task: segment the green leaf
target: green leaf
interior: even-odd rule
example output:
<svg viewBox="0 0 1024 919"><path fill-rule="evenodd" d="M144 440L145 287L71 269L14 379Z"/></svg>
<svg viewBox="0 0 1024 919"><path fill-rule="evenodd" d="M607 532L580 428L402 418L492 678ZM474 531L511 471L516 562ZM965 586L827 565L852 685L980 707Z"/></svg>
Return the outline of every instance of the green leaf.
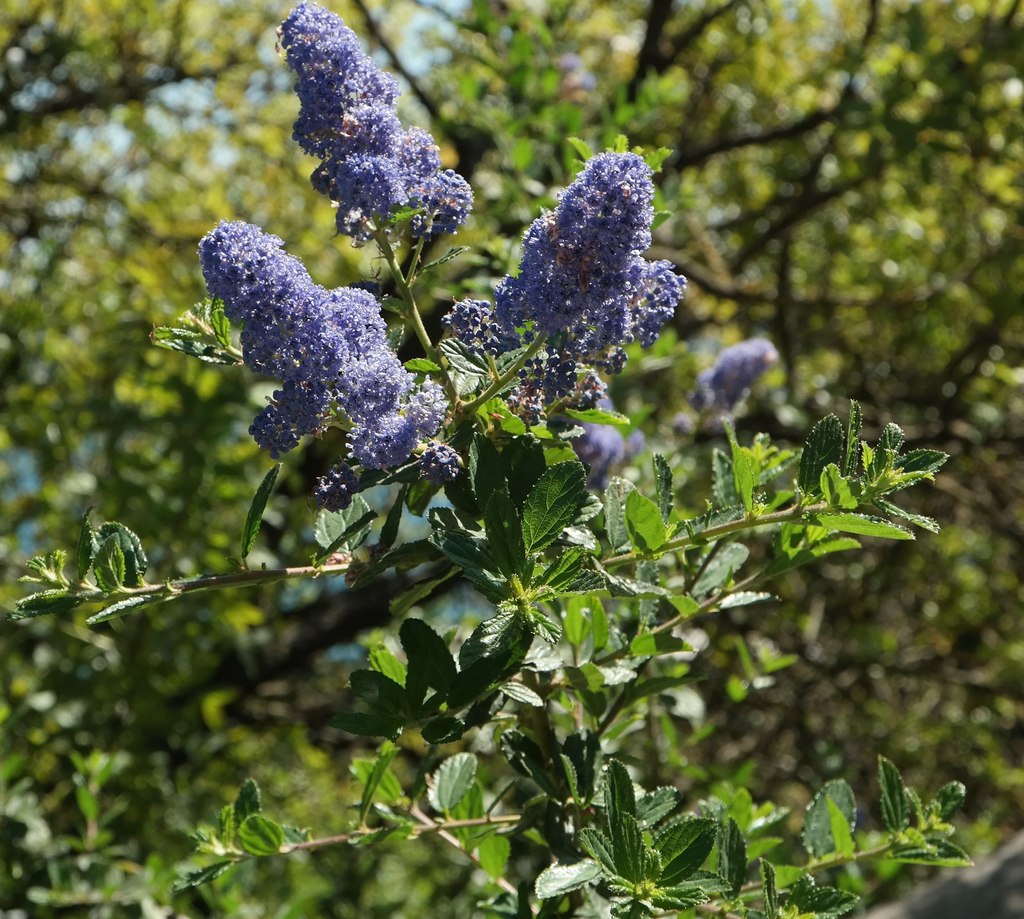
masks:
<svg viewBox="0 0 1024 919"><path fill-rule="evenodd" d="M604 778L604 802L607 815L627 814L636 816L636 806L635 795L632 781L624 765L616 759L609 759Z"/></svg>
<svg viewBox="0 0 1024 919"><path fill-rule="evenodd" d="M897 833L909 826L909 812L906 791L900 772L894 764L884 757L879 756L879 780L881 796L881 806L883 822L887 830L892 833Z"/></svg>
<svg viewBox="0 0 1024 919"><path fill-rule="evenodd" d="M350 548L350 544L356 541L354 537L377 516L361 496L357 495L348 508L341 511L320 510L314 523L314 538L323 550L320 554L320 558L326 558L343 547Z"/></svg>
<svg viewBox="0 0 1024 919"><path fill-rule="evenodd" d="M839 779L826 783L814 796L806 809L801 837L802 844L812 858L820 858L838 850L837 846L840 841L833 833L833 820L829 806L830 801L837 806L847 825L846 838L856 819L856 803L853 791L845 780Z"/></svg>
<svg viewBox="0 0 1024 919"><path fill-rule="evenodd" d="M87 618L86 624L92 626L104 622L119 618L144 607L156 605L169 599L165 594L148 594L150 595L134 596L120 600L92 615Z"/></svg>
<svg viewBox="0 0 1024 919"><path fill-rule="evenodd" d="M381 673L400 685L405 686L407 673L406 666L389 650L382 644L378 644L370 649L368 656L371 669Z"/></svg>
<svg viewBox="0 0 1024 919"><path fill-rule="evenodd" d="M262 524L262 520L266 505L272 491L281 468L281 464L277 463L266 474L256 491L249 508L243 529L241 541L241 558L245 559L253 549L254 545Z"/></svg>
<svg viewBox="0 0 1024 919"><path fill-rule="evenodd" d="M717 824L713 819L687 815L670 823L655 837L654 844L661 856L664 866L659 883L672 886L688 878L700 869L713 849L716 840Z"/></svg>
<svg viewBox="0 0 1024 919"><path fill-rule="evenodd" d="M835 851L838 856L849 857L855 853L855 844L852 834L855 824L855 813L853 819L830 797L826 799L830 820L831 835L835 843Z"/></svg>
<svg viewBox="0 0 1024 919"><path fill-rule="evenodd" d="M390 764L398 753L398 747L390 741L384 741L379 750L372 769L363 787L359 809L360 825L364 825L371 804L377 790L388 771Z"/></svg>
<svg viewBox="0 0 1024 919"><path fill-rule="evenodd" d="M546 585L557 591L561 591L573 583L580 573L587 554L586 550L581 547L571 547L560 553L556 557L536 580L537 585Z"/></svg>
<svg viewBox="0 0 1024 919"><path fill-rule="evenodd" d="M762 880L762 892L764 903L764 919L777 919L779 911L779 903L776 882L776 872L774 867L766 858L760 858L760 868Z"/></svg>
<svg viewBox="0 0 1024 919"><path fill-rule="evenodd" d="M445 696L457 677L456 663L443 639L422 620L408 619L402 623L400 630L400 640L408 661L408 670L405 685L410 705L414 708L419 708L429 686Z"/></svg>
<svg viewBox="0 0 1024 919"><path fill-rule="evenodd" d="M522 616L513 610L500 610L492 617L479 624L459 650L459 663L463 672L481 659L501 657L508 655L514 656L525 652L533 636L526 627Z"/></svg>
<svg viewBox="0 0 1024 919"><path fill-rule="evenodd" d="M126 566L124 553L121 547L119 539L115 536L110 536L102 543L94 561L93 571L97 585L106 592L113 592L120 588L125 583Z"/></svg>
<svg viewBox="0 0 1024 919"><path fill-rule="evenodd" d="M740 446L731 425L726 424L726 431L731 450L733 479L737 496L748 514L752 511L753 503L753 489L759 478L759 465L753 452L749 449Z"/></svg>
<svg viewBox="0 0 1024 919"><path fill-rule="evenodd" d="M475 778L477 767L477 757L471 753L462 752L454 755L444 761L434 775L432 786L429 791L429 799L433 808L439 812L448 813L464 798Z"/></svg>
<svg viewBox="0 0 1024 919"><path fill-rule="evenodd" d="M813 495L819 493L821 472L829 464L842 464L844 459L845 438L839 418L833 413L820 420L812 429L802 452L797 480L800 490L807 495Z"/></svg>
<svg viewBox="0 0 1024 919"><path fill-rule="evenodd" d="M508 579L521 576L526 568L526 555L524 546L522 529L516 508L508 494L507 488L503 482L501 487L494 490L486 502L483 520L491 555L494 559L500 572Z"/></svg>
<svg viewBox="0 0 1024 919"><path fill-rule="evenodd" d="M812 877L804 874L790 889L786 904L787 908L793 908L801 914L808 913L816 919L839 919L853 910L859 899L855 894L829 887L817 887Z"/></svg>
<svg viewBox="0 0 1024 919"><path fill-rule="evenodd" d="M405 502L409 496L411 486L405 483L400 489L386 517L377 542L375 551L377 554L391 547L397 537L403 515Z"/></svg>
<svg viewBox="0 0 1024 919"><path fill-rule="evenodd" d="M656 489L658 502L664 522L668 525L674 501L673 490L673 477L671 468L667 460L659 452L653 455L653 463Z"/></svg>
<svg viewBox="0 0 1024 919"><path fill-rule="evenodd" d="M721 546L711 559L706 565L703 572L691 588L691 592L695 597L709 595L725 585L748 558L750 550L746 546L739 543L728 543Z"/></svg>
<svg viewBox="0 0 1024 919"><path fill-rule="evenodd" d="M448 743L461 738L467 729L467 726L463 720L452 716L443 716L428 722L421 730L421 734L424 740L431 744L439 744Z"/></svg>
<svg viewBox="0 0 1024 919"><path fill-rule="evenodd" d="M889 860L912 864L920 864L950 867L957 867L968 866L973 863L969 856L959 847L945 839L932 839L925 845L910 844L897 846L887 852L885 858Z"/></svg>
<svg viewBox="0 0 1024 919"><path fill-rule="evenodd" d="M647 830L654 826L679 808L682 804L682 796L675 787L663 786L643 795L637 800L636 809L636 814L638 821L643 829Z"/></svg>
<svg viewBox="0 0 1024 919"><path fill-rule="evenodd" d="M613 876L617 873L611 841L602 833L590 826L581 830L578 835L580 847L600 863L606 873Z"/></svg>
<svg viewBox="0 0 1024 919"><path fill-rule="evenodd" d="M242 362L240 357L221 346L210 341L206 335L192 330L176 327L157 327L150 334L150 339L157 347L180 352L208 363L223 365L236 365Z"/></svg>
<svg viewBox="0 0 1024 919"><path fill-rule="evenodd" d="M565 409L564 415L575 420L587 423L605 425L613 427L623 434L628 434L632 427L629 418L617 412L600 409L579 410L575 409Z"/></svg>
<svg viewBox="0 0 1024 919"><path fill-rule="evenodd" d="M427 263L420 268L418 273L421 274L456 258L465 252L470 251L470 247L466 246L456 246L451 248L443 255Z"/></svg>
<svg viewBox="0 0 1024 919"><path fill-rule="evenodd" d="M242 822L237 831L238 842L242 849L250 855L265 856L277 853L284 842L284 833L281 826L259 814L251 814Z"/></svg>
<svg viewBox="0 0 1024 919"><path fill-rule="evenodd" d="M902 456L895 458L894 467L906 473L923 473L931 475L938 471L945 463L949 459L949 455L940 451L925 449L915 449Z"/></svg>
<svg viewBox="0 0 1024 919"><path fill-rule="evenodd" d="M635 486L630 482L621 478L613 477L606 488L604 495L605 527L606 533L610 547L614 550L627 546L629 542L629 536L626 526L626 501L629 494L635 490Z"/></svg>
<svg viewBox="0 0 1024 919"><path fill-rule="evenodd" d="M494 833L483 840L478 847L476 853L482 868L493 878L500 878L504 873L511 851L511 846L508 837Z"/></svg>
<svg viewBox="0 0 1024 919"><path fill-rule="evenodd" d="M889 515L906 521L934 533L938 533L940 529L939 524L933 519L929 517L912 513L887 500L876 498L874 502L878 509Z"/></svg>
<svg viewBox="0 0 1024 919"><path fill-rule="evenodd" d="M935 802L939 817L945 821L950 820L963 805L966 795L966 788L961 782L955 781L943 786L936 795Z"/></svg>
<svg viewBox="0 0 1024 919"><path fill-rule="evenodd" d="M637 884L645 879L645 870L646 864L643 834L638 822L632 814L618 811L608 814L609 828L611 837L612 851L616 872L620 877Z"/></svg>
<svg viewBox="0 0 1024 919"><path fill-rule="evenodd" d="M89 520L89 509L83 515L77 548L76 563L77 578L79 582L84 581L88 575L99 547L99 542Z"/></svg>
<svg viewBox="0 0 1024 919"><path fill-rule="evenodd" d="M334 715L330 722L332 726L358 736L398 738L404 724L403 719L374 713L345 712Z"/></svg>
<svg viewBox="0 0 1024 919"><path fill-rule="evenodd" d="M32 594L17 601L13 610L6 615L6 621L11 622L34 618L45 615L62 613L72 610L83 601L73 595L69 595L65 589L53 589Z"/></svg>
<svg viewBox="0 0 1024 919"><path fill-rule="evenodd" d="M737 896L745 880L747 872L747 861L746 844L737 822L730 816L719 828L717 844L718 848L718 872L728 883L733 896Z"/></svg>
<svg viewBox="0 0 1024 919"><path fill-rule="evenodd" d="M206 884L223 875L237 863L227 860L215 863L204 868L189 872L181 876L174 884L172 888L173 892L179 892Z"/></svg>
<svg viewBox="0 0 1024 919"><path fill-rule="evenodd" d="M860 504L861 487L859 483L853 482L842 475L838 466L830 463L822 472L820 480L820 490L826 502L831 506L849 510L855 510Z"/></svg>
<svg viewBox="0 0 1024 919"><path fill-rule="evenodd" d="M636 491L631 491L627 497L625 511L626 509L625 525L631 541L642 553L653 553L664 544L667 538L667 530L659 508L653 501Z"/></svg>
<svg viewBox="0 0 1024 919"><path fill-rule="evenodd" d="M137 587L142 585L145 572L148 566L148 561L139 538L135 533L122 524L115 522L108 522L101 525L98 532L98 538L102 544L115 539L120 548L124 564L124 572L121 583L130 587Z"/></svg>
<svg viewBox="0 0 1024 919"><path fill-rule="evenodd" d="M537 708L543 707L544 701L541 696L533 690L521 683L512 681L508 681L501 684L500 688L501 692L511 700Z"/></svg>
<svg viewBox="0 0 1024 919"><path fill-rule="evenodd" d="M545 794L553 798L560 799L560 794L548 773L549 762L537 744L527 736L517 731L505 731L500 738L500 746L503 754L513 769L536 783Z"/></svg>
<svg viewBox="0 0 1024 919"><path fill-rule="evenodd" d="M897 425L893 423L888 423L884 429L875 451L879 453L886 450L893 454L897 454L904 441L904 434L901 428Z"/></svg>
<svg viewBox="0 0 1024 919"><path fill-rule="evenodd" d="M547 468L544 448L538 438L532 435L514 437L505 447L500 456L505 472L510 496L517 507L521 507L525 500Z"/></svg>
<svg viewBox="0 0 1024 919"><path fill-rule="evenodd" d="M546 469L530 492L523 506L522 529L526 552L531 553L541 551L556 540L565 528L571 524L587 496L585 485L585 473L582 465L574 461L560 462Z"/></svg>
<svg viewBox="0 0 1024 919"><path fill-rule="evenodd" d="M571 864L557 864L549 866L537 878L534 889L537 897L542 900L562 896L582 887L601 876L601 867L590 858Z"/></svg>
<svg viewBox="0 0 1024 919"><path fill-rule="evenodd" d="M862 424L862 415L860 405L855 400L851 400L846 435L846 440L841 470L841 474L846 477L852 476L856 469L857 454Z"/></svg>
<svg viewBox="0 0 1024 919"><path fill-rule="evenodd" d="M653 657L660 654L667 654L694 650L688 643L666 632L645 632L639 634L632 639L629 646L631 655L637 657Z"/></svg>
<svg viewBox="0 0 1024 919"><path fill-rule="evenodd" d="M441 367L435 362L423 357L419 357L405 361L403 366L409 371L413 373L435 373L440 371Z"/></svg>
<svg viewBox="0 0 1024 919"><path fill-rule="evenodd" d="M234 817L235 825L239 826L245 819L251 815L260 813L262 808L260 791L256 781L250 778L244 781L240 789L234 805Z"/></svg>
<svg viewBox="0 0 1024 919"><path fill-rule="evenodd" d="M409 587L394 596L389 603L389 609L396 616L402 616L418 603L428 597L440 585L457 575L460 570L456 567L449 567L435 577L420 581L413 582Z"/></svg>
<svg viewBox="0 0 1024 919"><path fill-rule="evenodd" d="M452 338L441 341L437 350L445 359L449 376L462 396L468 395L478 389L488 379L490 372L486 358L470 347L457 339Z"/></svg>
<svg viewBox="0 0 1024 919"><path fill-rule="evenodd" d="M899 540L911 540L915 538L912 532L900 526L888 522L881 518L867 515L848 513L839 514L820 514L808 519L809 523L822 526L832 530L860 535Z"/></svg>
<svg viewBox="0 0 1024 919"><path fill-rule="evenodd" d="M404 719L410 714L406 692L403 686L381 673L370 670L355 670L350 677L350 688L355 695L366 703L373 712Z"/></svg>

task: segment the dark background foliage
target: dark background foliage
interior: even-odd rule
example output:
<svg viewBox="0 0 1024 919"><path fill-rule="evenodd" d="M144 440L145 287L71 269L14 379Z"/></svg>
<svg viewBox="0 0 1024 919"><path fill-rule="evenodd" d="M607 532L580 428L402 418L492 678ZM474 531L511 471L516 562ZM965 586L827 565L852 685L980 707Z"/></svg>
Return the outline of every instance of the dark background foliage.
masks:
<svg viewBox="0 0 1024 919"><path fill-rule="evenodd" d="M836 775L870 788L878 751L898 763L913 784L933 788L954 776L969 786L967 844L980 853L1008 835L1024 807L1024 636L1020 626L1024 416L1022 207L1024 16L1016 0L945 3L749 0L695 2L330 4L407 83L405 116L428 125L477 192L476 218L457 240L474 251L444 267L433 322L453 295L482 291L511 267L520 231L572 176L572 135L600 150L625 133L632 143L673 149L658 180L666 220L656 229L653 256L671 259L691 283L672 330L614 386L616 403L689 472L681 490L694 508L704 501L710 434L684 440L671 426L695 375L723 345L757 333L773 339L783 359L751 397L738 428L797 443L817 418L859 399L871 433L897 419L911 442L953 455L934 487L915 495L915 510L939 519L944 531L791 575L776 605L734 611L698 625L707 646L702 683L688 693L655 701L644 759L650 777L699 795L717 782L747 784L754 796L800 808L810 787ZM275 3L17 1L0 26L0 373L0 597L11 604L28 554L74 541L82 511L125 522L143 536L160 577L220 569L234 549L250 495L268 467L246 430L269 388L240 371L210 368L149 346L146 336L203 296L194 248L218 218L244 218L282 236L324 284L376 273L371 255L333 237L332 211L308 188L306 163L289 138L296 107L286 70L274 56L273 27L288 10ZM40 915L165 915L172 864L189 852L187 833L254 773L287 821L326 832L346 821L348 765L360 745L326 723L346 703L346 676L362 645L382 640L397 582L356 592L320 583L203 598L88 631L77 614L0 629L0 907ZM355 849L263 863L228 886L175 901L196 916L406 916L475 888L469 869L423 843L376 853ZM304 561L309 556L309 484L333 456L329 437L290 455L265 526L265 558ZM451 625L481 612L459 587L433 597L426 614ZM796 654L793 667L752 680L739 644L763 656ZM867 885L880 898L897 890L882 874ZM101 815L94 816L79 787L99 796Z"/></svg>

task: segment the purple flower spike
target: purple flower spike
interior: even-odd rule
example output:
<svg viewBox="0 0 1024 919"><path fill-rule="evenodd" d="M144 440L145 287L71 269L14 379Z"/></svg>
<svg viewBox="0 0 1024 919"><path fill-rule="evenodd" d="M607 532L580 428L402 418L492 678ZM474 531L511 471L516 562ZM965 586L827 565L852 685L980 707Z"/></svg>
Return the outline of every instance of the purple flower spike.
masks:
<svg viewBox="0 0 1024 919"><path fill-rule="evenodd" d="M699 374L696 381L697 387L690 397L690 403L696 410L728 414L745 395L756 380L778 360L778 352L769 340L761 338L753 338L724 349L719 355L715 365Z"/></svg>

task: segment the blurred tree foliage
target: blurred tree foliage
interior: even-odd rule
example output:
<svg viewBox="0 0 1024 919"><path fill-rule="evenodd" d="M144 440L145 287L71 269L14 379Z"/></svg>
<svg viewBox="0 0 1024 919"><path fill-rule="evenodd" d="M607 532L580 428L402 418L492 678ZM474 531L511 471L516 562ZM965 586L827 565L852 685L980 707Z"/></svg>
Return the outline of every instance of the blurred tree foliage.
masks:
<svg viewBox="0 0 1024 919"><path fill-rule="evenodd" d="M1024 220L1024 12L1017 1L737 0L363 5L331 3L407 83L407 115L430 124L447 160L474 184L478 217L459 238L474 254L444 267L453 296L509 270L520 230L571 176L574 136L598 150L625 133L632 143L673 149L659 178L662 206L673 215L657 229L654 256L673 260L691 283L671 341L636 359L614 397L662 449L699 457L709 434L684 443L671 426L696 373L721 345L757 333L772 338L783 358L739 425L795 440L817 417L855 397L876 429L897 416L913 442L954 456L918 509L943 523L942 534L792 578L774 607L726 613L746 642L716 642L717 622L700 623L713 667L697 690L661 697L648 725L650 777L694 792L748 775L756 793L799 807L789 787L839 776L869 786L877 750L898 762L914 785L952 774L967 783L975 843L997 843L1024 807L1024 633L1021 629L1024 445ZM244 218L282 236L322 283L375 271L369 256L334 241L332 215L310 189L289 129L297 109L286 70L274 56L273 26L288 11L280 3L184 0L13 0L0 27L0 378L0 598L11 603L24 560L35 548L72 544L82 512L127 522L154 548L152 567L168 576L221 566L236 542L250 495L267 467L246 430L269 388L147 346L146 335L203 296L194 247L217 219ZM173 862L188 852L187 828L214 811L251 767L288 821L324 829L343 805L352 738L328 728L358 644L378 641L395 585L362 593L318 585L206 599L88 631L76 621L43 620L1 630L0 908L30 915L166 915ZM191 915L411 916L473 888L469 868L409 845L382 867L357 849L275 861L256 875L174 901ZM291 455L268 520L268 556L303 560L312 516L303 497L332 452L328 439ZM794 653L799 663L773 677L758 671L758 662ZM458 592L432 604L454 626L465 599Z"/></svg>

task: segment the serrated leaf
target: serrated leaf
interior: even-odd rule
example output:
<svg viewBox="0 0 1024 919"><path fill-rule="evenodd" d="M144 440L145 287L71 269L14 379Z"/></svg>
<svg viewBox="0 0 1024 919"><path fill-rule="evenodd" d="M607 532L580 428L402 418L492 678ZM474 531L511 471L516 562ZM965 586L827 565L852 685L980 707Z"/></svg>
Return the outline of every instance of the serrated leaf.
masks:
<svg viewBox="0 0 1024 919"><path fill-rule="evenodd" d="M747 861L746 844L737 822L730 816L719 828L717 843L718 847L718 874L722 876L730 886L731 895L736 896L745 881L747 870Z"/></svg>
<svg viewBox="0 0 1024 919"><path fill-rule="evenodd" d="M451 716L443 716L428 722L421 730L421 734L424 740L431 744L439 744L448 743L461 738L468 728L464 720Z"/></svg>
<svg viewBox="0 0 1024 919"><path fill-rule="evenodd" d="M816 919L839 919L853 910L859 899L855 894L829 887L817 887L810 875L803 875L790 889L786 904L787 908L795 908L800 914L809 913Z"/></svg>
<svg viewBox="0 0 1024 919"><path fill-rule="evenodd" d="M145 607L155 605L168 600L167 596L163 594L151 594L147 595L128 597L106 607L87 618L86 624L91 626L118 618Z"/></svg>
<svg viewBox="0 0 1024 919"><path fill-rule="evenodd" d="M606 425L614 428L624 435L631 431L632 425L628 417L617 412L601 409L589 409L585 410L571 409L565 409L564 415L574 420L592 424Z"/></svg>
<svg viewBox="0 0 1024 919"><path fill-rule="evenodd" d="M356 495L349 507L341 511L320 510L314 522L314 537L318 545L322 547L321 557L326 557L344 546L352 537L354 533L364 525L363 521L369 514L371 521L376 515L361 496Z"/></svg>
<svg viewBox="0 0 1024 919"><path fill-rule="evenodd" d="M53 589L32 594L17 601L13 610L6 615L5 619L9 622L19 621L46 615L61 613L69 611L79 605L83 601L76 597L67 593L65 589Z"/></svg>
<svg viewBox="0 0 1024 919"><path fill-rule="evenodd" d="M367 778L362 791L359 809L360 825L364 825L371 804L376 792L388 771L390 764L398 753L397 745L389 741L385 741L381 746L374 762L372 770Z"/></svg>
<svg viewBox="0 0 1024 919"><path fill-rule="evenodd" d="M938 533L940 529L938 522L929 517L912 513L887 500L876 498L874 502L878 509L889 515L903 520L934 533Z"/></svg>
<svg viewBox="0 0 1024 919"><path fill-rule="evenodd" d="M148 565L148 560L138 536L126 526L117 522L108 522L101 525L97 535L101 544L111 540L116 540L121 550L124 561L124 573L122 583L130 587L137 587L142 585L144 575Z"/></svg>
<svg viewBox="0 0 1024 919"><path fill-rule="evenodd" d="M537 897L542 900L561 896L582 887L601 876L601 866L591 859L587 859L571 864L557 864L549 866L537 878L534 889Z"/></svg>
<svg viewBox="0 0 1024 919"><path fill-rule="evenodd" d="M540 708L544 706L544 701L541 696L531 689L521 683L509 681L502 684L499 688L503 694L512 700L533 707Z"/></svg>
<svg viewBox="0 0 1024 919"><path fill-rule="evenodd" d="M621 812L613 812L608 815L609 830L616 873L621 877L634 883L645 881L645 849L642 831L637 820L631 813Z"/></svg>
<svg viewBox="0 0 1024 919"><path fill-rule="evenodd" d="M497 614L479 625L459 650L459 662L461 669L465 671L479 660L514 655L525 652L531 637L525 626L523 617L513 610L499 610Z"/></svg>
<svg viewBox="0 0 1024 919"><path fill-rule="evenodd" d="M731 425L726 424L726 430L731 450L733 480L736 493L741 503L748 514L752 512L753 502L753 489L759 478L758 464L752 451L739 445Z"/></svg>
<svg viewBox="0 0 1024 919"><path fill-rule="evenodd" d="M915 538L912 532L900 526L888 522L881 518L867 515L848 513L840 514L820 514L808 519L808 522L825 527L831 530L881 538L901 540L911 540Z"/></svg>
<svg viewBox="0 0 1024 919"><path fill-rule="evenodd" d="M522 775L531 779L541 788L543 792L553 798L559 798L559 793L547 772L548 761L537 744L527 736L517 731L505 731L500 738L500 746L503 754L513 768Z"/></svg>
<svg viewBox="0 0 1024 919"><path fill-rule="evenodd" d="M468 395L478 389L488 379L490 371L485 357L455 338L442 341L438 346L438 351L445 359L448 375L462 396Z"/></svg>
<svg viewBox="0 0 1024 919"><path fill-rule="evenodd" d="M897 425L893 423L888 423L885 427L879 440L875 451L879 453L886 450L893 454L897 454L904 441L904 434L901 428Z"/></svg>
<svg viewBox="0 0 1024 919"><path fill-rule="evenodd" d="M906 828L909 824L909 815L906 791L900 772L894 764L884 757L879 756L879 778L882 816L884 825L889 832L896 833Z"/></svg>
<svg viewBox="0 0 1024 919"><path fill-rule="evenodd" d="M581 830L578 835L580 847L600 863L606 873L614 876L617 870L610 840L603 833L593 828L589 827Z"/></svg>
<svg viewBox="0 0 1024 919"><path fill-rule="evenodd" d="M353 712L346 712L335 715L331 720L331 725L339 729L359 736L397 738L401 732L403 725L402 719L391 716Z"/></svg>
<svg viewBox="0 0 1024 919"><path fill-rule="evenodd" d="M657 655L694 650L687 642L666 632L645 632L637 635L630 642L629 648L631 656L640 657L653 657Z"/></svg>
<svg viewBox="0 0 1024 919"><path fill-rule="evenodd" d="M836 415L830 414L815 424L810 433L802 453L797 479L800 490L807 495L813 495L819 493L821 472L829 464L842 464L844 459L845 437L840 420Z"/></svg>
<svg viewBox="0 0 1024 919"><path fill-rule="evenodd" d="M961 782L956 781L945 784L938 792L935 799L939 817L945 821L950 820L963 805L966 795L966 788Z"/></svg>
<svg viewBox="0 0 1024 919"><path fill-rule="evenodd" d="M79 582L84 581L90 572L94 559L99 547L99 542L89 520L89 509L83 515L79 538L77 546L76 561L77 578Z"/></svg>
<svg viewBox="0 0 1024 919"><path fill-rule="evenodd" d="M415 582L409 587L394 596L389 602L389 610L396 616L402 616L418 603L432 594L436 588L457 575L460 570L456 567L450 567L435 577Z"/></svg>
<svg viewBox="0 0 1024 919"><path fill-rule="evenodd" d="M820 858L837 850L837 844L841 841L834 836L831 813L827 803L831 801L837 806L847 824L847 836L856 819L856 803L853 791L845 780L840 779L827 782L814 796L806 808L801 836L801 840L805 849L812 858Z"/></svg>
<svg viewBox="0 0 1024 919"><path fill-rule="evenodd" d="M477 767L477 758L473 753L460 752L445 760L434 775L433 784L429 792L429 800L434 809L443 813L450 812L463 798L469 790L475 778Z"/></svg>
<svg viewBox="0 0 1024 919"><path fill-rule="evenodd" d="M776 882L776 873L775 868L767 859L761 858L760 863L760 868L762 880L762 893L764 904L764 919L777 919L779 910L779 903Z"/></svg>
<svg viewBox="0 0 1024 919"><path fill-rule="evenodd" d="M450 248L447 253L423 265L419 272L421 274L426 272L456 258L464 252L470 251L470 247L461 245Z"/></svg>
<svg viewBox="0 0 1024 919"><path fill-rule="evenodd" d="M667 538L667 530L660 511L655 503L637 491L631 491L627 497L625 511L625 524L630 540L636 548L645 553L653 553L664 544Z"/></svg>
<svg viewBox="0 0 1024 919"><path fill-rule="evenodd" d="M355 670L350 677L350 689L355 695L366 703L369 708L375 712L397 718L408 717L410 713L405 688L383 674L372 670Z"/></svg>
<svg viewBox="0 0 1024 919"><path fill-rule="evenodd" d="M429 686L445 696L457 677L456 663L443 639L422 620L408 619L401 625L400 640L408 661L408 667L405 685L410 705L417 709L423 701Z"/></svg>
<svg viewBox="0 0 1024 919"><path fill-rule="evenodd" d="M508 494L507 488L503 482L501 487L493 491L485 505L483 521L491 555L497 565L500 572L508 579L521 576L526 568L526 555L522 529L516 508Z"/></svg>
<svg viewBox="0 0 1024 919"><path fill-rule="evenodd" d="M726 584L747 559L750 551L746 546L739 543L729 543L722 545L705 567L703 572L691 588L691 593L695 596L704 596L714 592Z"/></svg>
<svg viewBox="0 0 1024 919"><path fill-rule="evenodd" d="M862 424L862 415L860 405L855 400L851 400L846 435L846 441L841 471L842 475L848 477L854 473L856 466L857 452Z"/></svg>
<svg viewBox="0 0 1024 919"><path fill-rule="evenodd" d="M179 892L206 884L223 875L234 866L235 862L227 860L218 862L201 869L186 873L176 881L171 889L175 892Z"/></svg>
<svg viewBox="0 0 1024 919"><path fill-rule="evenodd" d="M478 847L476 853L481 867L493 878L499 878L503 876L511 851L511 845L509 839L505 836L494 833L483 840Z"/></svg>
<svg viewBox="0 0 1024 919"><path fill-rule="evenodd" d="M945 839L929 840L926 845L918 845L910 844L897 846L891 849L886 853L885 858L903 863L932 865L946 867L961 867L973 864L969 856L959 847Z"/></svg>
<svg viewBox="0 0 1024 919"><path fill-rule="evenodd" d="M715 845L717 826L713 819L693 816L687 816L672 822L655 837L654 844L661 855L664 866L660 880L660 884L673 885L687 879L703 865Z"/></svg>
<svg viewBox="0 0 1024 919"><path fill-rule="evenodd" d="M834 464L828 464L822 472L820 479L820 490L824 499L830 506L850 510L856 509L860 503L861 489L859 483L852 482L843 476L838 466Z"/></svg>
<svg viewBox="0 0 1024 919"><path fill-rule="evenodd" d="M571 524L587 496L585 485L585 474L583 466L579 462L567 461L550 467L542 474L524 502L522 516L522 531L526 553L539 552L555 541L564 529Z"/></svg>
<svg viewBox="0 0 1024 919"><path fill-rule="evenodd" d="M949 459L949 455L940 451L927 449L915 449L902 456L896 458L894 462L895 468L907 473L923 473L931 475L938 471L945 463Z"/></svg>
<svg viewBox="0 0 1024 919"><path fill-rule="evenodd" d="M851 857L855 851L855 845L852 834L855 818L855 813L852 819L830 796L826 800L830 821L831 835L834 841L836 855L843 857Z"/></svg>
<svg viewBox="0 0 1024 919"><path fill-rule="evenodd" d="M237 837L240 847L250 855L265 856L277 853L280 849L284 842L284 833L282 828L276 823L259 814L252 814L245 818L237 830Z"/></svg>
<svg viewBox="0 0 1024 919"><path fill-rule="evenodd" d="M260 791L256 781L250 778L244 781L234 802L234 813L235 825L239 826L245 819L251 815L260 813L262 808Z"/></svg>
<svg viewBox="0 0 1024 919"><path fill-rule="evenodd" d="M643 829L649 829L678 809L682 804L682 796L675 787L663 786L643 795L637 800L636 809L636 814L638 821Z"/></svg>
<svg viewBox="0 0 1024 919"><path fill-rule="evenodd" d="M629 494L635 490L635 486L630 482L621 478L613 477L606 488L604 495L605 527L607 537L611 548L616 550L629 544L629 536L626 526L626 501Z"/></svg>
<svg viewBox="0 0 1024 919"><path fill-rule="evenodd" d="M673 476L671 468L667 460L659 452L653 455L653 463L656 491L658 498L658 503L664 522L668 525L674 501L673 492Z"/></svg>
<svg viewBox="0 0 1024 919"><path fill-rule="evenodd" d="M107 593L115 591L124 585L126 569L124 552L116 535L112 535L102 542L95 558L93 568L94 577L98 586Z"/></svg>
<svg viewBox="0 0 1024 919"><path fill-rule="evenodd" d="M242 363L241 358L220 345L211 342L207 336L192 330L173 327L157 327L150 333L150 340L158 347L179 352L207 363L222 365L236 365Z"/></svg>

